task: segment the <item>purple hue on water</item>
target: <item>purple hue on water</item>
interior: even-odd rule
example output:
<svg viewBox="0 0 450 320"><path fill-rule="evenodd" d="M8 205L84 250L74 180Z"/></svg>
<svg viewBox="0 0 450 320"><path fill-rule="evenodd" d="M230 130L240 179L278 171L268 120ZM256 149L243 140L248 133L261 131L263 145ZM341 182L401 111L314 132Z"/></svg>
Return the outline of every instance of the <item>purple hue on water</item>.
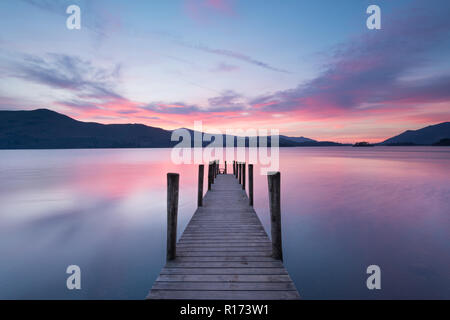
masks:
<svg viewBox="0 0 450 320"><path fill-rule="evenodd" d="M196 207L197 167L193 165L177 166L171 163L169 149L119 149L115 150L30 150L0 151L0 298L5 299L143 299L164 264L166 217L165 204L166 172L180 172L179 235L185 227ZM288 148L280 150L282 189L282 224L285 264L302 297L307 299L450 298L450 147L385 147L363 148L331 147L327 148ZM266 229L270 232L266 176L260 176L257 165L255 171L255 208ZM82 272L81 291L66 290L66 267L72 264L80 265ZM369 291L366 286L366 267L372 264L380 265L382 290Z"/></svg>

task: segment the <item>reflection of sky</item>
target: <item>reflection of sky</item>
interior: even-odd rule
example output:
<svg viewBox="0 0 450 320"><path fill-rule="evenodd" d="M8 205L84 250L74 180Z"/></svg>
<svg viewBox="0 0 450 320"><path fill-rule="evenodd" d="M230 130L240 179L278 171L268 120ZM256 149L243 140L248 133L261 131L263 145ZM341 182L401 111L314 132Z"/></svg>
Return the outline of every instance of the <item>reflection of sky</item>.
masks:
<svg viewBox="0 0 450 320"><path fill-rule="evenodd" d="M426 0L376 1L382 10L382 31L368 31L365 26L367 1L352 1L338 2L332 0L310 1L285 0L281 5L279 1L189 0L128 2L113 0L60 0L54 1L6 0L0 2L0 109L30 109L44 107L65 113L78 119L110 123L138 122L166 128L193 127L193 120L203 120L206 129L219 128L276 127L284 134L299 135L325 140L353 141L357 139L380 140L406 129L414 129L445 120L448 116L449 39L448 0L435 0L431 6ZM82 30L67 31L65 9L70 4L78 4L82 11Z"/></svg>
<svg viewBox="0 0 450 320"><path fill-rule="evenodd" d="M197 174L196 166L176 166L167 161L171 150L126 150L1 151L0 164L0 253L0 298L143 298L162 267L165 258L166 190L166 172L181 172L180 185L179 235L195 210ZM450 204L449 151L444 148L387 148L358 149L350 148L301 148L281 150L283 236L286 265L303 298L450 298L449 218L446 214ZM265 227L269 231L266 176L255 176L255 207ZM371 264L379 264L382 271L382 290L377 292L368 291L365 286L365 268ZM82 270L82 288L81 292L67 291L65 268L70 264L78 264Z"/></svg>

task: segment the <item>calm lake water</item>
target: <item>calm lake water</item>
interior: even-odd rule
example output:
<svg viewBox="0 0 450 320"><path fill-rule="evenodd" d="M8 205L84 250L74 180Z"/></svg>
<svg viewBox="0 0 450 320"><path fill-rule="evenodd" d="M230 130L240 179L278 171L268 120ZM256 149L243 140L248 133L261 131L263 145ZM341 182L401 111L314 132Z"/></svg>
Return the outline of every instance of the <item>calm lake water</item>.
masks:
<svg viewBox="0 0 450 320"><path fill-rule="evenodd" d="M180 172L179 236L196 208L197 167L193 165L175 165L170 162L170 149L117 149L113 150L28 150L0 151L0 299L141 299L145 297L165 262L166 194L166 172ZM450 148L428 147L380 147L370 148L332 147L328 148L286 148L280 150L280 167L282 183L282 224L285 264L303 299L450 298ZM267 177L257 174L255 178L255 209L270 235ZM66 289L66 267L72 264L80 265L82 274L81 290ZM366 286L366 267L372 264L380 265L382 289L369 291Z"/></svg>

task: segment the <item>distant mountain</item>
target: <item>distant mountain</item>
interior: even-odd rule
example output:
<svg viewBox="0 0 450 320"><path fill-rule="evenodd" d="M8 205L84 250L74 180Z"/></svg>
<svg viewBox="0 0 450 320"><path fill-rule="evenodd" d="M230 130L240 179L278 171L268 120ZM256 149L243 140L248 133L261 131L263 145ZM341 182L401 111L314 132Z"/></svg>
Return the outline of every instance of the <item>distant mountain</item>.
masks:
<svg viewBox="0 0 450 320"><path fill-rule="evenodd" d="M444 138L446 139L441 139L441 140L433 144L435 146L450 146L450 138Z"/></svg>
<svg viewBox="0 0 450 320"><path fill-rule="evenodd" d="M78 148L138 148L147 147L151 148L166 147L176 144L170 141L171 133L170 131L138 124L111 124L107 125L96 123L81 122L56 112L44 109L29 111L0 111L0 149L39 149Z"/></svg>
<svg viewBox="0 0 450 320"><path fill-rule="evenodd" d="M172 131L140 124L104 124L78 121L62 114L46 109L39 109L31 111L0 111L0 149L43 149L98 148L161 148L172 147L178 144L178 141L171 141ZM339 146L342 144L331 142L320 142L302 137L293 137L279 136L279 147L316 146ZM193 131L189 130L191 134L191 146L194 146L194 138ZM249 146L249 137L245 138L245 145ZM267 145L271 146L271 140L269 136ZM227 136L222 136L225 145ZM236 146L238 137L233 137ZM211 142L204 142L203 146L207 145Z"/></svg>
<svg viewBox="0 0 450 320"><path fill-rule="evenodd" d="M417 130L408 130L398 135L388 139L381 143L383 145L431 145L436 143L443 139L450 138L450 122L444 122L439 124L433 125Z"/></svg>
<svg viewBox="0 0 450 320"><path fill-rule="evenodd" d="M281 135L280 134L280 139L282 139L291 141L299 143L312 142L317 142L317 141L312 139L301 136L302 137L292 137Z"/></svg>

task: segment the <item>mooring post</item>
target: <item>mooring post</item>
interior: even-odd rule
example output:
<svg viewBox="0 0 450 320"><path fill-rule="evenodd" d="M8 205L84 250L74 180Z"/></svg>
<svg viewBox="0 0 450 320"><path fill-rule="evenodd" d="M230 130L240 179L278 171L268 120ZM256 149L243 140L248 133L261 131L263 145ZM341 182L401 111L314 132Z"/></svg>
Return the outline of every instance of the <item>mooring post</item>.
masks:
<svg viewBox="0 0 450 320"><path fill-rule="evenodd" d="M239 182L242 186L243 176L243 164L241 161L240 166L240 173Z"/></svg>
<svg viewBox="0 0 450 320"><path fill-rule="evenodd" d="M253 207L254 203L253 196L253 164L249 164L248 167L248 171L249 195L249 205Z"/></svg>
<svg viewBox="0 0 450 320"><path fill-rule="evenodd" d="M198 180L198 207L201 207L202 205L203 193L203 189L204 171L204 165L202 164L199 165Z"/></svg>
<svg viewBox="0 0 450 320"><path fill-rule="evenodd" d="M243 162L243 166L242 181L242 189L245 190L246 184L246 162Z"/></svg>
<svg viewBox="0 0 450 320"><path fill-rule="evenodd" d="M237 178L239 182L239 170L240 166L239 162L236 162L236 180Z"/></svg>
<svg viewBox="0 0 450 320"><path fill-rule="evenodd" d="M167 176L167 252L166 259L167 261L175 259L176 255L176 247L177 225L178 199L179 195L179 174L175 173L168 173Z"/></svg>
<svg viewBox="0 0 450 320"><path fill-rule="evenodd" d="M238 181L240 185L241 183L241 174L242 170L241 169L242 167L240 161L238 164Z"/></svg>
<svg viewBox="0 0 450 320"><path fill-rule="evenodd" d="M280 172L270 172L267 177L268 177L268 184L270 204L271 226L272 250L272 257L279 260L283 261L282 248L281 223L280 193Z"/></svg>
<svg viewBox="0 0 450 320"><path fill-rule="evenodd" d="M224 174L227 174L227 161L224 161Z"/></svg>
<svg viewBox="0 0 450 320"><path fill-rule="evenodd" d="M216 178L219 173L219 164L220 164L219 160L216 160Z"/></svg>
<svg viewBox="0 0 450 320"><path fill-rule="evenodd" d="M216 165L216 161L214 160L212 163L212 184L214 184L215 176Z"/></svg>
<svg viewBox="0 0 450 320"><path fill-rule="evenodd" d="M212 164L210 161L208 168L208 191L212 190L211 189L212 179Z"/></svg>
<svg viewBox="0 0 450 320"><path fill-rule="evenodd" d="M233 175L235 176L236 175L235 172L235 162L233 159Z"/></svg>

